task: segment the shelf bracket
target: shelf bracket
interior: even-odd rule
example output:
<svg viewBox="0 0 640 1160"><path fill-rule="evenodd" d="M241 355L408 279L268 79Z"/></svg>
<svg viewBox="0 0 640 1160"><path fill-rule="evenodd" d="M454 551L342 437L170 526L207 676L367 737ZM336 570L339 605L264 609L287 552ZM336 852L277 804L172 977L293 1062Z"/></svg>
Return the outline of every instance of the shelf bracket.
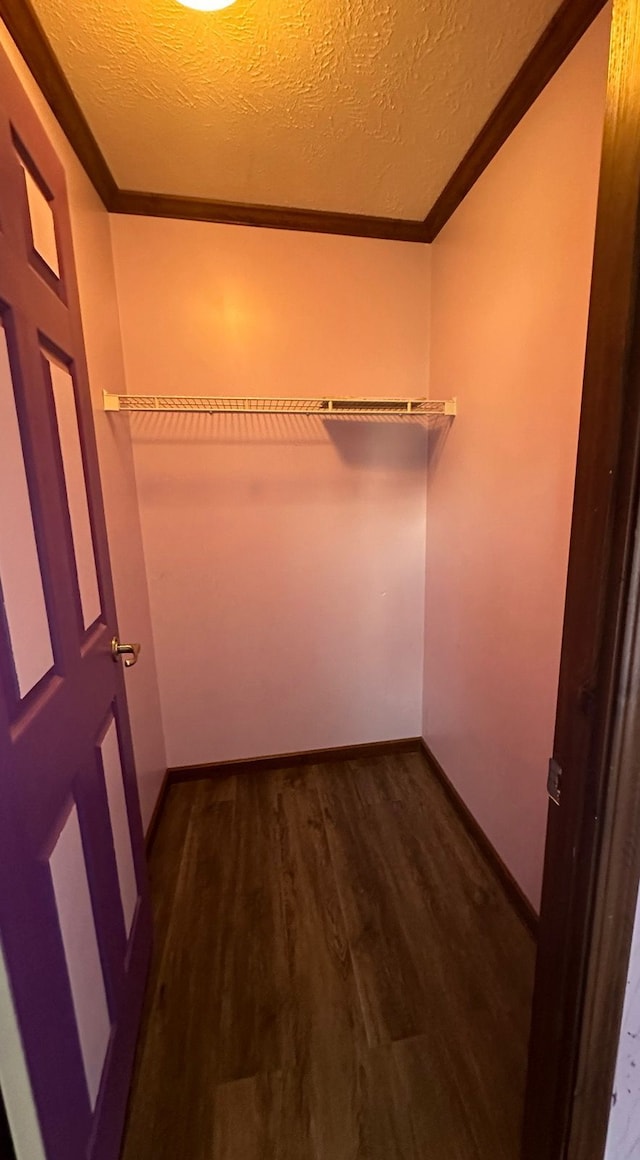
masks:
<svg viewBox="0 0 640 1160"><path fill-rule="evenodd" d="M103 389L103 395L104 411L120 411L120 395L110 393Z"/></svg>

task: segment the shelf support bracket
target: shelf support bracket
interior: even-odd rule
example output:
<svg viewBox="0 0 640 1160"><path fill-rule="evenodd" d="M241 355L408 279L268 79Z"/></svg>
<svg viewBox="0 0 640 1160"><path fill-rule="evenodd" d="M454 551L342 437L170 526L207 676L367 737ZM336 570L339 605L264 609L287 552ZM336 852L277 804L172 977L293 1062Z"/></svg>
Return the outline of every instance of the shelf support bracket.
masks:
<svg viewBox="0 0 640 1160"><path fill-rule="evenodd" d="M120 411L120 400L118 395L103 391L103 395L104 411Z"/></svg>

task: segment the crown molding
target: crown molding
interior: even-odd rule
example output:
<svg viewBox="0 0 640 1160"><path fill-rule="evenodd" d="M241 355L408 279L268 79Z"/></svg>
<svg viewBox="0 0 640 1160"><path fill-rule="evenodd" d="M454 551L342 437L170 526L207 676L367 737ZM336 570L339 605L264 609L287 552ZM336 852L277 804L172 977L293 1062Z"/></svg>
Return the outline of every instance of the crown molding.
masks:
<svg viewBox="0 0 640 1160"><path fill-rule="evenodd" d="M432 242L455 212L471 189L562 64L604 6L607 0L565 0L548 25L424 220L425 241Z"/></svg>
<svg viewBox="0 0 640 1160"><path fill-rule="evenodd" d="M28 0L0 0L0 15L12 38L101 199L108 209L117 191L117 186L106 161L36 14Z"/></svg>
<svg viewBox="0 0 640 1160"><path fill-rule="evenodd" d="M322 233L423 243L427 241L424 222L412 220L261 205L236 203L125 190L118 190L109 208L114 213L150 216L277 229Z"/></svg>
<svg viewBox="0 0 640 1160"><path fill-rule="evenodd" d="M0 16L107 210L113 213L149 216L422 243L433 241L605 4L606 0L565 0L556 13L433 206L423 221L220 201L119 189L103 154L29 0L0 0Z"/></svg>

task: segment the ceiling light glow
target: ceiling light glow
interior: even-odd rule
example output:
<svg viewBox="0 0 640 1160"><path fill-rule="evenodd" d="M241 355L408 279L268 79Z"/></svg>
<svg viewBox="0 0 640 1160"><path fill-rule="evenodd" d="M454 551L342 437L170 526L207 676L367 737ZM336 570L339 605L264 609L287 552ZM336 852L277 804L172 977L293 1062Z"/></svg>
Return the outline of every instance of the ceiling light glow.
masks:
<svg viewBox="0 0 640 1160"><path fill-rule="evenodd" d="M232 0L178 0L183 6L202 11L214 11L221 10L228 7L235 2Z"/></svg>

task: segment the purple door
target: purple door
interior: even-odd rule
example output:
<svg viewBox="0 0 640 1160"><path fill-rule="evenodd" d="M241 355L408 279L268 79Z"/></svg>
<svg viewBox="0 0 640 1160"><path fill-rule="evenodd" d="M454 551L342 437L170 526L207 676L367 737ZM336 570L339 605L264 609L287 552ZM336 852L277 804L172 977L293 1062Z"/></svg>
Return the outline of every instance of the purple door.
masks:
<svg viewBox="0 0 640 1160"><path fill-rule="evenodd" d="M0 968L11 1002L46 1160L117 1160L150 944L150 922L142 833L121 667L110 653L116 624L63 170L7 60L0 52Z"/></svg>

